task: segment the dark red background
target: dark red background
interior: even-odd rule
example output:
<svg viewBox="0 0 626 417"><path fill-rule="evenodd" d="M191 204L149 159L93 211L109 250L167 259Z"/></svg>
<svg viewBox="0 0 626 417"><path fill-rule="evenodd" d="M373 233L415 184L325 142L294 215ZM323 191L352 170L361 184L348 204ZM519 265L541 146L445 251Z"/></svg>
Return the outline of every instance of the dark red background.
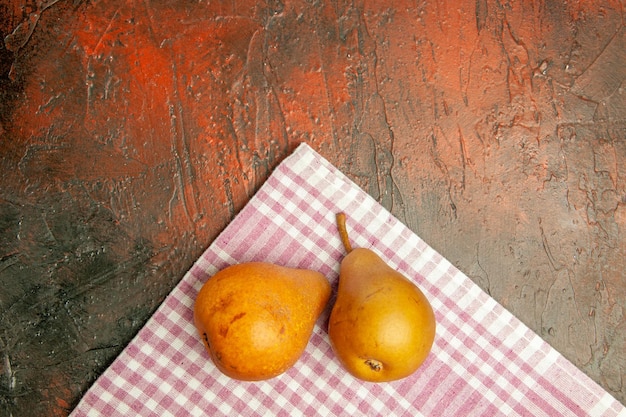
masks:
<svg viewBox="0 0 626 417"><path fill-rule="evenodd" d="M414 2L402 1L235 1L225 2L4 0L0 5L0 144L2 177L0 192L0 414L66 416L83 393L128 342L198 256L250 198L274 167L301 142L310 144L523 321L621 401L626 401L626 85L626 41L624 1L508 2L491 0Z"/></svg>

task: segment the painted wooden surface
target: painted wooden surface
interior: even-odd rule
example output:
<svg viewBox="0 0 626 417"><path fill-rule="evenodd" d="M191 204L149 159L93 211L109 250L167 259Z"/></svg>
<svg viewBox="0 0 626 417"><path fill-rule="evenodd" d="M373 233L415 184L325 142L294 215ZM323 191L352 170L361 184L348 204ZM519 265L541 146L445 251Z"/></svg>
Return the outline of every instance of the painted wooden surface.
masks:
<svg viewBox="0 0 626 417"><path fill-rule="evenodd" d="M239 1L221 2L4 0L0 5L0 169L0 416L66 416L83 393L133 336L197 257L262 184L274 167L302 141L311 145L535 331L621 401L626 401L626 34L624 1L521 2L475 1Z"/></svg>

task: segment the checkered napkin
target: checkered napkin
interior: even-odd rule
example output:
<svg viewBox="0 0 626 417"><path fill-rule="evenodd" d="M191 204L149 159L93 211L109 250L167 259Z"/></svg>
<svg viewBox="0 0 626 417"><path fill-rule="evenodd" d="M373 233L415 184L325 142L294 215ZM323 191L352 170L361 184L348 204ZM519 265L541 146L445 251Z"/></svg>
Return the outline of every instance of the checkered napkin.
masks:
<svg viewBox="0 0 626 417"><path fill-rule="evenodd" d="M626 416L625 408L402 224L338 170L304 143L280 165L242 211L201 256L144 327L84 396L71 416L269 416L524 416ZM195 329L192 317L194 299L203 283L217 271L231 264L249 261L262 261L321 271L333 284L337 281L340 261L344 253L336 228L335 213L345 210L353 246L370 248L379 253L389 264L416 282L432 303L439 325L431 354L419 370L408 378L390 383L367 383L353 378L342 368L330 348L326 327L329 309L319 319L306 350L295 366L282 375L263 382L240 382L222 375L211 362Z"/></svg>

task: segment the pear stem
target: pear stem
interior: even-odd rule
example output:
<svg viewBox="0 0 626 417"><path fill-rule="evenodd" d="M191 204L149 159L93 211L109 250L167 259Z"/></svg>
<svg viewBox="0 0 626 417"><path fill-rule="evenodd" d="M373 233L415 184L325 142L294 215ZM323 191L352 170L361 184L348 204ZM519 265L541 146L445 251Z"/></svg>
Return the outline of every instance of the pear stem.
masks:
<svg viewBox="0 0 626 417"><path fill-rule="evenodd" d="M341 212L336 214L336 218L338 231L343 245L346 251L349 253L352 251L352 247L349 238L346 225L346 217L345 213Z"/></svg>

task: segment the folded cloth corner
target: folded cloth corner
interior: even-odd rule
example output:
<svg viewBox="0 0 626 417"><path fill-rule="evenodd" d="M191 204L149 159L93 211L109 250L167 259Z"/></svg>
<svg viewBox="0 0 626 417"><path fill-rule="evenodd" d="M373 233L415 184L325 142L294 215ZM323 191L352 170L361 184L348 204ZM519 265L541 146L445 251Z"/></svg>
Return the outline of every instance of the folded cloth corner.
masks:
<svg viewBox="0 0 626 417"><path fill-rule="evenodd" d="M538 336L309 146L303 143L280 164L251 200L199 258L132 341L85 394L71 416L252 416L626 416L624 406ZM284 374L267 381L247 382L236 381L221 374L210 360L193 324L193 303L201 285L217 271L231 264L249 261L263 261L320 271L333 283L337 280L343 248L336 230L335 214L341 210L349 214L352 240L356 246L369 247L418 285L430 300L435 311L438 327L432 352L420 369L409 377L395 382L376 384L356 380L340 366L330 347L325 327L328 310L318 321L306 350L298 362Z"/></svg>

